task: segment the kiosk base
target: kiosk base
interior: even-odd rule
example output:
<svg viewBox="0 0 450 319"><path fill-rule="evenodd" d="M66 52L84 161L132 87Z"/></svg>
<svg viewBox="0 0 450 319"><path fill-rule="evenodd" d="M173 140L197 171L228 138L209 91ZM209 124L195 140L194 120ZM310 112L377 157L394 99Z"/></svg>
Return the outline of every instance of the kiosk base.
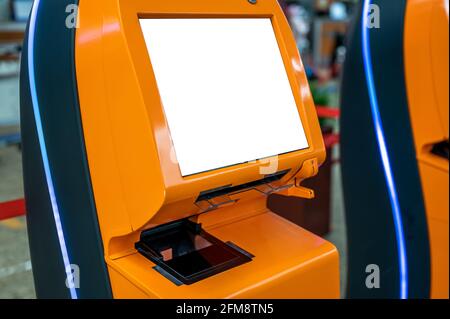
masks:
<svg viewBox="0 0 450 319"><path fill-rule="evenodd" d="M207 226L207 220L203 224L210 235L223 241L230 241L254 255L252 260L195 282L189 285L178 286L154 269L155 264L138 252L109 261L109 270L115 298L187 298L191 299L204 298L339 298L339 263L338 252L332 244L265 209L256 214L238 219L229 219L218 224ZM212 212L206 215L223 213Z"/></svg>

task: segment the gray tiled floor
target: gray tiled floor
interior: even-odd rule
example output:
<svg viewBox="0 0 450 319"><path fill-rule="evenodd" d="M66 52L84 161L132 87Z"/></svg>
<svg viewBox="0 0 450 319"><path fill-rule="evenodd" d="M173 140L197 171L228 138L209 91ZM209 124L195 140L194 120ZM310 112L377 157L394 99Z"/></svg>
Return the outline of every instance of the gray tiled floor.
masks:
<svg viewBox="0 0 450 319"><path fill-rule="evenodd" d="M340 255L340 266L341 288L341 296L345 297L346 279L346 270L347 264L346 260L347 256L346 247L346 234L344 208L341 178L340 165L335 163L332 173L332 188L331 195L332 193L331 206L332 217L331 233L326 238L336 246Z"/></svg>
<svg viewBox="0 0 450 319"><path fill-rule="evenodd" d="M26 230L26 222L24 217L22 217L0 222L0 298L34 298L35 294L31 269ZM0 202L23 197L22 175L21 164L21 152L14 146L4 148L0 148Z"/></svg>
<svg viewBox="0 0 450 319"><path fill-rule="evenodd" d="M4 221L0 221L0 298L34 298L35 296L26 229L26 221L24 217L20 217ZM0 134L12 134L18 132L19 113L18 62L2 62L0 65ZM21 161L21 151L15 146L4 147L0 140L0 202L11 200L23 197L23 191Z"/></svg>

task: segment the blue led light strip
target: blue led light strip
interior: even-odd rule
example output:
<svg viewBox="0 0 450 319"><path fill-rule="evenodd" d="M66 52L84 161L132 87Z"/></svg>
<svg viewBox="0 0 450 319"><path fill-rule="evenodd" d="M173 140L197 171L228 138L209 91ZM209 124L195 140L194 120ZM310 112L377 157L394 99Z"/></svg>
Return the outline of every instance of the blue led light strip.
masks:
<svg viewBox="0 0 450 319"><path fill-rule="evenodd" d="M72 278L71 265L66 246L58 205L55 194L48 157L43 130L40 112L37 95L35 78L34 57L34 39L36 27L36 19L39 8L40 0L35 0L32 9L30 17L28 36L28 66L30 90L38 137L43 163L53 214L59 242L67 278ZM78 299L76 289L72 287L73 288L69 288L71 297L73 299Z"/></svg>
<svg viewBox="0 0 450 319"><path fill-rule="evenodd" d="M362 23L362 33L363 55L366 80L370 99L370 104L380 153L389 193L395 227L398 254L400 269L400 299L408 299L408 278L407 259L403 226L400 208L393 175L386 144L382 123L380 116L378 103L373 75L368 22L371 0L364 0Z"/></svg>

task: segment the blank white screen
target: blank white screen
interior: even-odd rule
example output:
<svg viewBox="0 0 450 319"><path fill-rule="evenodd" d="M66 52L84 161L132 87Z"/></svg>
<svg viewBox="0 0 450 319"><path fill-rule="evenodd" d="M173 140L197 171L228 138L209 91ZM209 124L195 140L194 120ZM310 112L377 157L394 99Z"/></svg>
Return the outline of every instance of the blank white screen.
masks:
<svg viewBox="0 0 450 319"><path fill-rule="evenodd" d="M185 176L306 148L308 144L277 42L270 19L211 19L201 18L199 19L141 19L140 22L151 62L153 67L176 155L182 175Z"/></svg>

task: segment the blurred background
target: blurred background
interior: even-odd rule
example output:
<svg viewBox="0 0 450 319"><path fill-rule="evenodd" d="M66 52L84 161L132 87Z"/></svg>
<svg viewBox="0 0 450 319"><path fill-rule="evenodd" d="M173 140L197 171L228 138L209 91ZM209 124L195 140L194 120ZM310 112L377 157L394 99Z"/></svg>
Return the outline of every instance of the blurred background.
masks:
<svg viewBox="0 0 450 319"><path fill-rule="evenodd" d="M292 28L306 70L317 109L329 157L317 177L304 183L316 191L316 199L292 203L297 206L295 214L287 212L284 217L317 234L325 237L335 244L340 251L341 263L341 290L345 291L346 257L345 226L343 200L339 162L339 96L341 71L346 52L345 42L352 15L359 1L355 0L340 1L326 0L279 0ZM21 156L19 108L19 84L20 58L26 23L33 0L0 0L0 204L0 234L0 298L35 298L24 213Z"/></svg>

